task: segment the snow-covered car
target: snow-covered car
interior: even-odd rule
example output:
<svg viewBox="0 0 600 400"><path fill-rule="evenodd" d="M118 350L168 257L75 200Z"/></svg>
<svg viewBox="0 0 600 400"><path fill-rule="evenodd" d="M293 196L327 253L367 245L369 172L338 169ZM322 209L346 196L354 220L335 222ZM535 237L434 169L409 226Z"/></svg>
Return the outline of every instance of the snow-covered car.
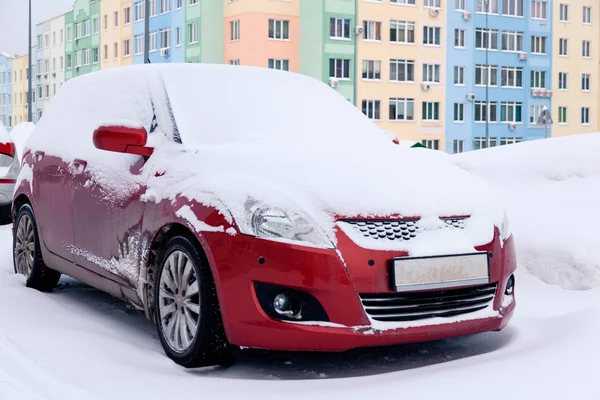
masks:
<svg viewBox="0 0 600 400"><path fill-rule="evenodd" d="M515 250L506 215L493 187L432 152L421 152L390 145L377 126L334 90L314 79L293 73L250 67L190 64L130 66L82 76L66 83L29 138L14 200L14 272L26 275L28 286L44 291L53 290L62 272L134 304L155 322L164 351L174 361L187 367L229 362L237 346L281 350L343 351L351 348L430 340L503 329L514 311Z"/></svg>
<svg viewBox="0 0 600 400"><path fill-rule="evenodd" d="M17 176L19 173L19 162L16 153L15 145L12 140L9 134L0 120L0 226L12 223L12 216L11 212L14 188Z"/></svg>

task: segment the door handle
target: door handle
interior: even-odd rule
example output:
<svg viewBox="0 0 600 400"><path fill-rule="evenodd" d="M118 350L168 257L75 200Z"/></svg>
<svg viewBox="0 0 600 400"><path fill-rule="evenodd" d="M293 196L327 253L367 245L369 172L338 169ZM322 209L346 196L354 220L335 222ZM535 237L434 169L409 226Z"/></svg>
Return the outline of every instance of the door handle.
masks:
<svg viewBox="0 0 600 400"><path fill-rule="evenodd" d="M83 172L86 169L87 165L87 161L79 159L75 159L73 162L73 164L79 172Z"/></svg>
<svg viewBox="0 0 600 400"><path fill-rule="evenodd" d="M37 161L41 161L41 159L45 156L45 152L43 151L36 151L35 154L35 158Z"/></svg>

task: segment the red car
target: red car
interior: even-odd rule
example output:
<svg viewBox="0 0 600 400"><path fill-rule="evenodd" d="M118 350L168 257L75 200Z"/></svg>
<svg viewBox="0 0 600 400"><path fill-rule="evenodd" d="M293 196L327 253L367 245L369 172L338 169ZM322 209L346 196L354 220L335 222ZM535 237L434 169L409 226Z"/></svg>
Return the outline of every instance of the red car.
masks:
<svg viewBox="0 0 600 400"><path fill-rule="evenodd" d="M503 329L514 311L515 250L505 213L494 190L435 151L397 147L381 134L381 130L338 93L317 80L293 73L248 67L192 64L130 66L83 76L66 82L30 137L17 184L13 209L15 272L27 276L27 286L46 292L52 290L63 273L132 303L155 322L165 353L178 364L189 367L230 362L233 349L239 346L280 350L342 351L354 348L430 340Z"/></svg>

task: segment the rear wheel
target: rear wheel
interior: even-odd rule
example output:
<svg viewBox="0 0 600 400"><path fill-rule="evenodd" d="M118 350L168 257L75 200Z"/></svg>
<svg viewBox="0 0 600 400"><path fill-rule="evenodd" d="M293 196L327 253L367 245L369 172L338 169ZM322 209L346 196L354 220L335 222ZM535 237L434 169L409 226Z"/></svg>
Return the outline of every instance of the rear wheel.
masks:
<svg viewBox="0 0 600 400"><path fill-rule="evenodd" d="M166 245L159 262L155 285L155 310L158 333L164 350L169 357L178 364L188 368L212 365L227 365L231 363L232 347L226 339L214 283L209 266L204 264L202 254L197 245L184 236L178 236L171 239Z"/></svg>
<svg viewBox="0 0 600 400"><path fill-rule="evenodd" d="M19 210L13 230L13 260L15 273L24 275L27 279L26 286L45 292L52 291L56 286L60 278L60 273L49 268L45 264L42 257L36 223L33 211L29 204L25 204Z"/></svg>

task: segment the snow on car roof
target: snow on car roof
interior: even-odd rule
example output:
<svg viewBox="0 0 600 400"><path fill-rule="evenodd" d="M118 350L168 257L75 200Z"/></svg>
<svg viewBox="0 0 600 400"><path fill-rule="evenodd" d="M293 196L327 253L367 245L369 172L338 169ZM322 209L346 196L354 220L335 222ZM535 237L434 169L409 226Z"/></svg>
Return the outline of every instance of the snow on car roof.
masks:
<svg viewBox="0 0 600 400"><path fill-rule="evenodd" d="M149 137L149 145L156 148L148 167L167 172L158 179L151 172L148 186L157 199L184 196L209 205L222 204L222 213L231 212L237 223L244 223L246 199L252 198L270 205L302 210L329 236L334 236L336 216L385 218L392 215L421 216L433 231L437 229L440 216L471 215L469 228L452 238L438 232L420 235L420 239L401 245L417 254L431 248L431 240L443 251L467 251L492 239L495 225L500 226L504 213L491 188L482 180L455 166L439 152L406 149L390 144L377 126L341 95L324 83L300 74L254 67L200 64L133 65L94 73L71 80L65 84L39 122L28 143L31 149L43 148L46 154L55 154L70 162L77 157L87 159L89 171L119 197L138 189L125 177L136 157L94 149L91 138L94 129L103 124L141 125L150 130L154 110L158 127ZM164 139L173 136L172 120L176 122L182 144ZM398 244L389 244L396 250Z"/></svg>

